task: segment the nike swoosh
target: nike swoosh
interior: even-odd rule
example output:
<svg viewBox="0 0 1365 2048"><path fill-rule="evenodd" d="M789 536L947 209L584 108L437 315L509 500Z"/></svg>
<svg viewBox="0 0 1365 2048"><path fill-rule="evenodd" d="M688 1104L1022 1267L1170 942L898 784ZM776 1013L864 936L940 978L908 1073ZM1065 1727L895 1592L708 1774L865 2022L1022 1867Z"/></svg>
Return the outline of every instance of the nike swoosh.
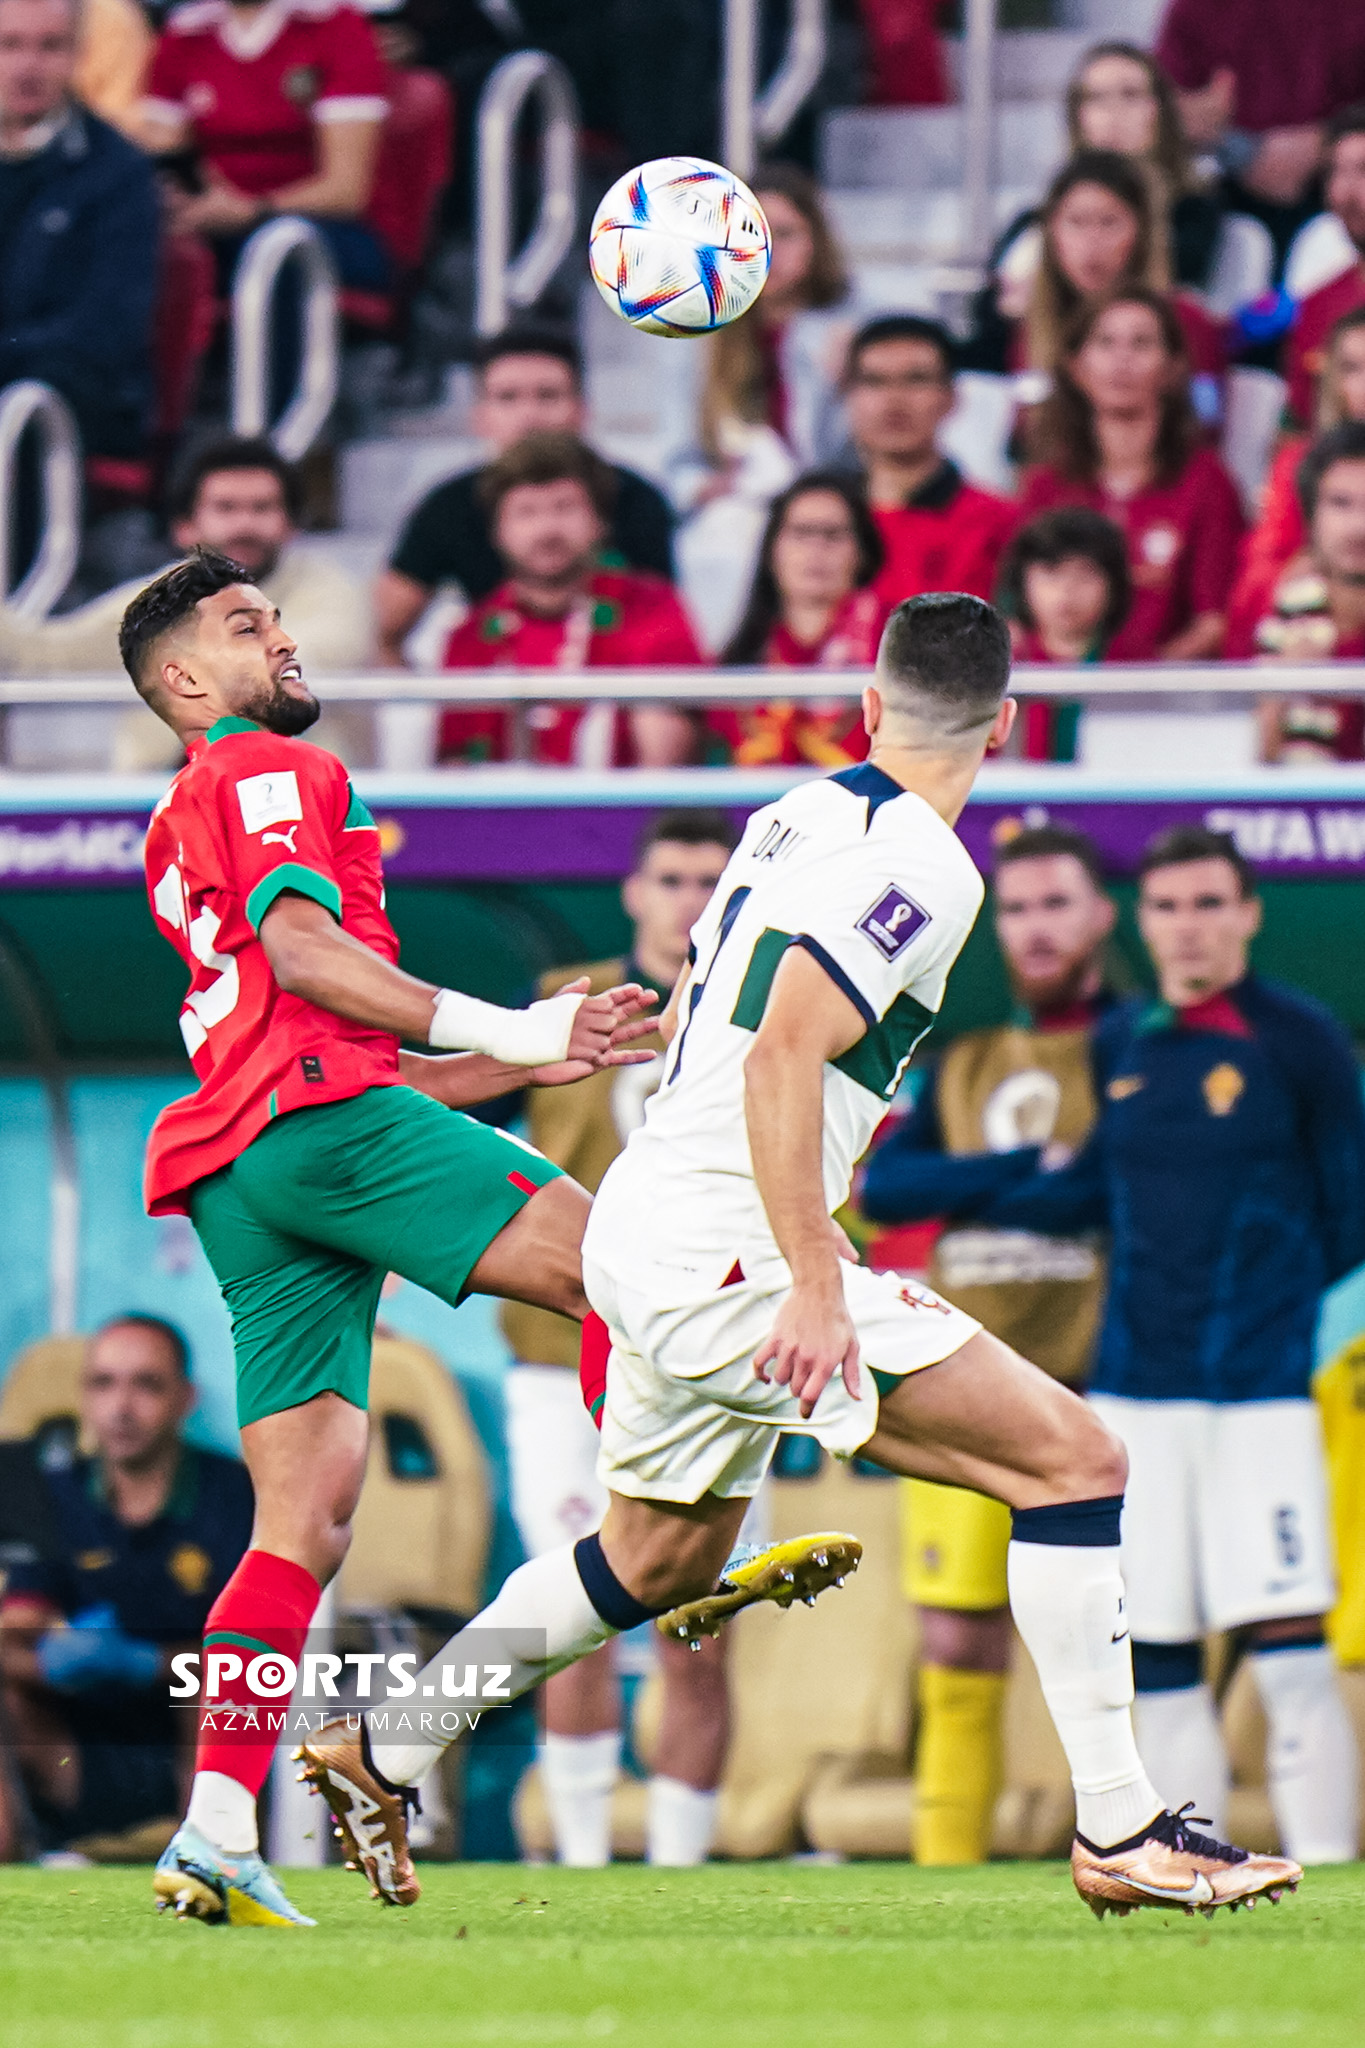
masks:
<svg viewBox="0 0 1365 2048"><path fill-rule="evenodd" d="M1117 1644L1129 1638L1129 1631L1125 1630L1111 1635L1111 1644Z"/></svg>
<svg viewBox="0 0 1365 2048"><path fill-rule="evenodd" d="M1211 1902L1215 1896L1213 1888L1208 1878L1202 1873L1195 1873L1190 1886L1184 1890L1146 1885L1124 1872L1121 1879L1133 1889L1155 1899L1197 1905Z"/></svg>

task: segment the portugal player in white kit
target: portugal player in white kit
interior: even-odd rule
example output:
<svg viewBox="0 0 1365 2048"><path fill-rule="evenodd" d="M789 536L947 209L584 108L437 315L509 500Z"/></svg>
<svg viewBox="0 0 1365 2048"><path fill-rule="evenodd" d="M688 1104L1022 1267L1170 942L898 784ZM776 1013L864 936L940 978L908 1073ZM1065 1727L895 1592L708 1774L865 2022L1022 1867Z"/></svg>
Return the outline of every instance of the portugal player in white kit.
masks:
<svg viewBox="0 0 1365 2048"><path fill-rule="evenodd" d="M1126 1468L1122 1447L1080 1400L927 1289L853 1266L832 1216L919 1039L930 1024L982 900L983 884L953 829L985 753L1010 733L1009 640L999 615L974 597L935 594L901 605L888 624L863 710L871 744L868 763L804 785L754 816L693 936L694 953L665 1014L668 1067L644 1121L602 1183L584 1238L585 1289L611 1335L599 1471L612 1496L600 1532L521 1566L471 1628L537 1631L544 1648L518 1657L513 1686L524 1690L618 1632L710 1589L783 1430L810 1434L835 1455L868 1457L897 1473L972 1487L1012 1508L1009 1596L1071 1767L1076 1799L1075 1884L1096 1913L1152 1905L1210 1912L1296 1885L1298 1866L1221 1844L1165 1809L1145 1774L1133 1740L1131 1660L1119 1567L1119 1524ZM396 1785L420 1778L438 1753L420 1742L386 1745L377 1727L371 1737L377 1768ZM446 1661L459 1661L459 1636L430 1669Z"/></svg>

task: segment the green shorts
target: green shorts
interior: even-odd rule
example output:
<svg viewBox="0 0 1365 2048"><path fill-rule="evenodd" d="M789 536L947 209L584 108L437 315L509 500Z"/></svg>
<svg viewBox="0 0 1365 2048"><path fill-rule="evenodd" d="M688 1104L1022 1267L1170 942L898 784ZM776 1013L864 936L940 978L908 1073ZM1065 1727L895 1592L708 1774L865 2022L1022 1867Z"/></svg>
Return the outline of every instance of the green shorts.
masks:
<svg viewBox="0 0 1365 2048"><path fill-rule="evenodd" d="M559 1175L561 1170L524 1143L402 1085L372 1088L350 1099L292 1112L271 1123L229 1167L195 1185L189 1196L193 1223L226 1299L234 1334L238 1419L242 1426L332 1390L360 1409L366 1406L374 1319L384 1278L391 1270L456 1305L481 1254L537 1189Z"/></svg>

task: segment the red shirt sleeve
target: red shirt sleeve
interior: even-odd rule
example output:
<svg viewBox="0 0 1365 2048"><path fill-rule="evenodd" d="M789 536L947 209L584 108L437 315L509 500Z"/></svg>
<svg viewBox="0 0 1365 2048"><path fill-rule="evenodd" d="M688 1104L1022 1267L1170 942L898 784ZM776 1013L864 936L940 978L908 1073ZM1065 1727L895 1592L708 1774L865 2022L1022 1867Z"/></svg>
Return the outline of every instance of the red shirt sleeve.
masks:
<svg viewBox="0 0 1365 2048"><path fill-rule="evenodd" d="M381 119L387 110L386 71L374 33L366 17L352 7L341 7L327 23L325 41L320 37L320 90L312 108L315 120Z"/></svg>
<svg viewBox="0 0 1365 2048"><path fill-rule="evenodd" d="M350 782L340 761L320 748L265 736L246 745L230 742L231 757L218 781L218 810L226 861L226 875L242 902L248 922L258 932L264 916L281 894L292 891L318 901L339 921L342 914L342 895L336 861L337 844L351 801Z"/></svg>
<svg viewBox="0 0 1365 2048"><path fill-rule="evenodd" d="M1190 527L1190 601L1192 618L1210 612L1225 612L1236 576L1240 546L1246 523L1236 486L1218 458L1208 453L1202 457L1203 474L1195 496Z"/></svg>
<svg viewBox="0 0 1365 2048"><path fill-rule="evenodd" d="M1266 485L1259 518L1244 550L1243 576L1263 568L1277 570L1291 559L1305 543L1306 529L1297 489L1298 467L1310 444L1307 436L1296 436L1282 446L1275 457Z"/></svg>

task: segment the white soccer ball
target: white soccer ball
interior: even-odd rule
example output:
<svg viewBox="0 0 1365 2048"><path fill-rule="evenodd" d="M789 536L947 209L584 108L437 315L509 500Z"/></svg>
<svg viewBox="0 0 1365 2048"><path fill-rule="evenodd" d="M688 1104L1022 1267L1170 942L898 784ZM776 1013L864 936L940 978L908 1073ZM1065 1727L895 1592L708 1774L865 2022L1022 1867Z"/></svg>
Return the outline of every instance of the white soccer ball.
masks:
<svg viewBox="0 0 1365 2048"><path fill-rule="evenodd" d="M675 337L703 334L730 323L753 305L767 278L771 254L770 230L763 212L750 189L727 169L699 158L671 157L649 162L621 178L606 194L592 222L588 257L594 282L614 312L644 332Z"/></svg>

